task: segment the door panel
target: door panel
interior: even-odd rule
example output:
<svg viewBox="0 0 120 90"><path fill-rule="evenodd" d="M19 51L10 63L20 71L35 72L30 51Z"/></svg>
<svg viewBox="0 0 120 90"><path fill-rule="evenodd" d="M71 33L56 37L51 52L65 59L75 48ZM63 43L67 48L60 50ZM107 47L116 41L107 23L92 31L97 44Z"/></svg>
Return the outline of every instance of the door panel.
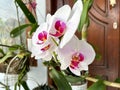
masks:
<svg viewBox="0 0 120 90"><path fill-rule="evenodd" d="M110 81L114 81L117 77L119 77L119 44L119 26L117 29L113 29L113 23L116 22L119 24L119 10L118 3L119 5L119 0L117 0L117 3L114 8L111 8L109 4L109 0L94 0L94 4L89 13L90 19L90 27L88 29L88 36L87 40L95 47L96 47L96 52L100 54L102 56L101 59L102 60L97 61L97 60L93 62L90 66L90 74L94 75L98 75L102 76L106 79ZM111 88L109 86L107 90L118 90L115 88Z"/></svg>
<svg viewBox="0 0 120 90"><path fill-rule="evenodd" d="M109 0L94 0L94 2L92 8L91 8L89 13L90 19L90 25L87 32L88 34L87 38L88 42L92 44L96 49L95 49L97 54L98 52L101 56L101 58L100 60L96 60L90 65L89 72L92 76L99 75L105 77L103 78L107 80L114 81L118 76L119 78L119 62L120 52L119 48L120 46L119 42L120 37L119 32L119 19L120 21L119 14L120 10L118 9L120 8L119 4L120 0L116 0L117 4L116 3L115 7L111 8ZM57 0L51 1L53 0L46 0L49 1L49 5L46 6L50 6L49 8L49 12L51 12L53 14L57 9L58 8L65 4L70 4L68 5L72 6L74 2L73 1L75 0ZM118 25L117 29L113 29L113 24L114 22L118 23ZM119 89L108 87L107 86L107 90L117 90Z"/></svg>

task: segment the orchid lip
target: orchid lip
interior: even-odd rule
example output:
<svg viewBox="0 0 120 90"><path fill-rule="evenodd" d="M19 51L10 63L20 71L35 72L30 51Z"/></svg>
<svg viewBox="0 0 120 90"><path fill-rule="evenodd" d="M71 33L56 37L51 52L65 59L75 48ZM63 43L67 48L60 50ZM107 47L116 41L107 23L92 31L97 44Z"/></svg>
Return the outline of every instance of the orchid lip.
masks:
<svg viewBox="0 0 120 90"><path fill-rule="evenodd" d="M66 23L60 20L57 20L55 23L54 28L55 26L55 34L50 33L50 35L57 37L59 37L63 35L66 29Z"/></svg>
<svg viewBox="0 0 120 90"><path fill-rule="evenodd" d="M38 39L37 44L43 44L47 39L47 32L45 31L41 32L38 34Z"/></svg>
<svg viewBox="0 0 120 90"><path fill-rule="evenodd" d="M59 37L63 35L62 34L58 32L57 32L54 34L51 33L49 34L55 37Z"/></svg>
<svg viewBox="0 0 120 90"><path fill-rule="evenodd" d="M79 68L79 63L83 61L84 59L84 57L82 53L77 53L79 52L75 53L72 55L72 58L70 66L73 70L74 69Z"/></svg>
<svg viewBox="0 0 120 90"><path fill-rule="evenodd" d="M50 48L50 44L46 46L41 49L42 52L43 50L43 52L48 50Z"/></svg>

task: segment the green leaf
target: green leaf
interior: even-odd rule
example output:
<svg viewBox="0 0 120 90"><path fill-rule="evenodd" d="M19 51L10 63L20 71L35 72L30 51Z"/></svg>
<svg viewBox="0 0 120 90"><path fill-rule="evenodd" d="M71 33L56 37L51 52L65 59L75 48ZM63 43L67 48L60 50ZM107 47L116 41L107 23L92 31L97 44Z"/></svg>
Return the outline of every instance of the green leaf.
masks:
<svg viewBox="0 0 120 90"><path fill-rule="evenodd" d="M5 55L4 51L2 51L4 50L0 48L0 53L3 55Z"/></svg>
<svg viewBox="0 0 120 90"><path fill-rule="evenodd" d="M17 85L19 84L15 83L14 88L14 90L17 90Z"/></svg>
<svg viewBox="0 0 120 90"><path fill-rule="evenodd" d="M13 53L11 52L7 52L7 53L4 57L0 59L0 63L2 63L8 59L8 58L13 57Z"/></svg>
<svg viewBox="0 0 120 90"><path fill-rule="evenodd" d="M22 48L21 47L20 45L13 45L9 47L9 51L15 51Z"/></svg>
<svg viewBox="0 0 120 90"><path fill-rule="evenodd" d="M102 80L98 80L98 81L91 85L87 90L106 90L106 87Z"/></svg>
<svg viewBox="0 0 120 90"><path fill-rule="evenodd" d="M114 81L117 83L120 83L120 78L118 78Z"/></svg>
<svg viewBox="0 0 120 90"><path fill-rule="evenodd" d="M95 59L99 61L100 59L101 61L102 56L100 54L96 53Z"/></svg>
<svg viewBox="0 0 120 90"><path fill-rule="evenodd" d="M57 71L53 68L52 68L49 73L51 78L52 78L56 85L58 89L59 90L72 90L72 89L69 83L66 79L64 75L59 71Z"/></svg>
<svg viewBox="0 0 120 90"><path fill-rule="evenodd" d="M89 20L88 16L88 12L93 2L93 0L84 0L83 3L83 9L82 14L80 19L79 28L78 26L78 31L81 31L83 27L84 24L89 23L89 22L88 18Z"/></svg>
<svg viewBox="0 0 120 90"><path fill-rule="evenodd" d="M94 49L96 54L95 59L95 60L100 61L102 57L102 55L98 52L100 52L100 48L99 48L96 46L91 44Z"/></svg>
<svg viewBox="0 0 120 90"><path fill-rule="evenodd" d="M4 88L6 89L4 90L10 90L8 85L7 85L2 82L0 82L0 85Z"/></svg>
<svg viewBox="0 0 120 90"><path fill-rule="evenodd" d="M22 0L15 0L15 1L20 7L23 12L27 18L31 23L36 23L36 21L33 15L25 5Z"/></svg>
<svg viewBox="0 0 120 90"><path fill-rule="evenodd" d="M34 24L32 24L32 28L30 32L30 34L31 36L33 32L35 32L39 25L36 23Z"/></svg>
<svg viewBox="0 0 120 90"><path fill-rule="evenodd" d="M76 77L71 75L67 75L66 78L68 81L68 82L72 83L81 82L85 80L84 78L80 77Z"/></svg>
<svg viewBox="0 0 120 90"><path fill-rule="evenodd" d="M24 32L26 27L33 25L31 24L26 24L19 26L15 28L10 32L10 36L12 37L16 37L20 35Z"/></svg>
<svg viewBox="0 0 120 90"><path fill-rule="evenodd" d="M24 89L25 90L30 90L26 82L24 81L22 81L20 82Z"/></svg>

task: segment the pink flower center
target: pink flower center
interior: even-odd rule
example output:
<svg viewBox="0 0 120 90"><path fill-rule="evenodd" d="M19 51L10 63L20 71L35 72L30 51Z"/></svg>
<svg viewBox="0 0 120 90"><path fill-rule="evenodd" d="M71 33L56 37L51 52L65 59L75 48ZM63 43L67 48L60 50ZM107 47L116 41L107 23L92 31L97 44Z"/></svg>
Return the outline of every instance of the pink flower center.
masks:
<svg viewBox="0 0 120 90"><path fill-rule="evenodd" d="M63 35L66 29L66 25L65 22L61 21L62 20L58 20L55 22L55 26L54 26L56 30L55 32L57 33L53 34L50 34L56 37L59 37Z"/></svg>
<svg viewBox="0 0 120 90"><path fill-rule="evenodd" d="M44 31L38 34L38 40L37 44L43 44L47 39L47 33L48 32Z"/></svg>
<svg viewBox="0 0 120 90"><path fill-rule="evenodd" d="M43 52L48 50L50 48L50 44L41 49L42 52L43 50Z"/></svg>
<svg viewBox="0 0 120 90"><path fill-rule="evenodd" d="M79 66L78 66L80 62L84 61L84 57L83 54L76 52L78 53L74 53L72 56L72 58L70 66L73 70L74 69L79 68Z"/></svg>

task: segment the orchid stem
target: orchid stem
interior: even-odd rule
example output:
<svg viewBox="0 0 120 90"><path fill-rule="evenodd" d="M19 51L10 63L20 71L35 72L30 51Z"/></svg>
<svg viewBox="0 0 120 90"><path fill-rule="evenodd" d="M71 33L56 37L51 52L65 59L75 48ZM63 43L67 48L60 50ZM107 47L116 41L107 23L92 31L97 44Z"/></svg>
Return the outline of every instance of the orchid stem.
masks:
<svg viewBox="0 0 120 90"><path fill-rule="evenodd" d="M17 4L15 3L17 13L18 25L19 26L20 26L20 21L19 16L19 12ZM20 39L20 43L23 44L22 40L22 36L20 33ZM20 28L19 29L20 32L21 34Z"/></svg>
<svg viewBox="0 0 120 90"><path fill-rule="evenodd" d="M4 86L5 87L6 87L8 86L3 83L1 81L0 84Z"/></svg>
<svg viewBox="0 0 120 90"><path fill-rule="evenodd" d="M87 28L87 24L84 24L82 30L82 40L86 40L85 41L87 40L87 33L86 32Z"/></svg>
<svg viewBox="0 0 120 90"><path fill-rule="evenodd" d="M104 80L103 83L107 86L113 87L120 88L120 83L112 82ZM98 79L91 77L85 77L86 80L93 82L97 82L98 80Z"/></svg>
<svg viewBox="0 0 120 90"><path fill-rule="evenodd" d="M6 47L10 47L12 46L0 44L0 46Z"/></svg>
<svg viewBox="0 0 120 90"><path fill-rule="evenodd" d="M52 36L51 38L56 45L58 46L58 44Z"/></svg>
<svg viewBox="0 0 120 90"><path fill-rule="evenodd" d="M57 63L58 59L57 61L57 56L55 52L53 52L53 57L55 62Z"/></svg>

